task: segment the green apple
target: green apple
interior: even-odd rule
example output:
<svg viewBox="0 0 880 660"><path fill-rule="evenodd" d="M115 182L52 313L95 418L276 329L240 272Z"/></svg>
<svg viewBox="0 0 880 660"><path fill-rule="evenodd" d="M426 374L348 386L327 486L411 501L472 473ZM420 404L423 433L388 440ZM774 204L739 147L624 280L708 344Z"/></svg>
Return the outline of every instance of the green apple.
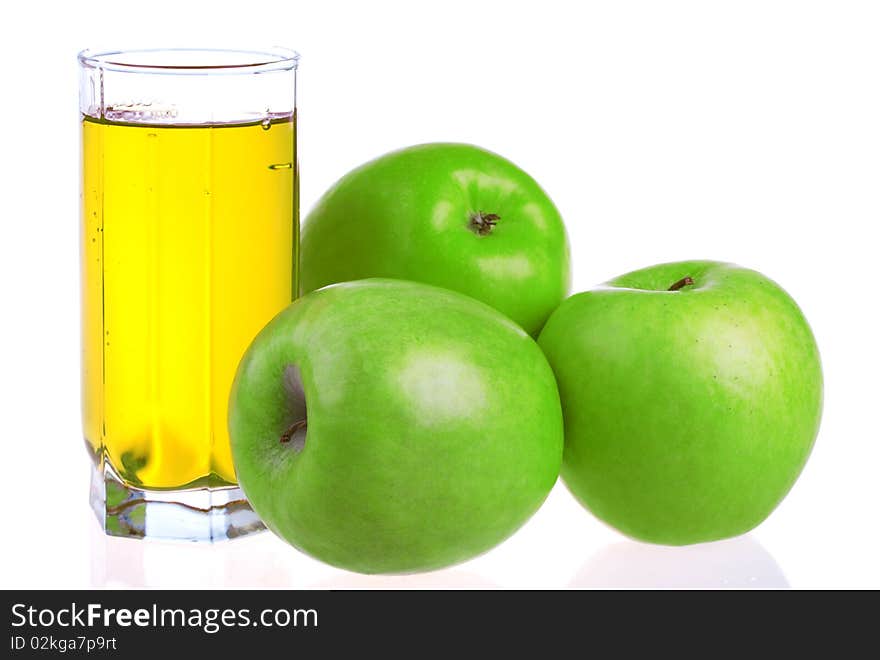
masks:
<svg viewBox="0 0 880 660"><path fill-rule="evenodd" d="M599 518L631 537L649 542L678 545L721 539L745 533L765 519L792 487L806 461L819 428L822 404L822 377L818 348L799 306L779 286L758 272L725 263L694 261L660 265L626 274L596 289L570 297L552 314L538 340L556 374L565 419L565 452L561 476L574 495Z"/></svg>
<svg viewBox="0 0 880 660"><path fill-rule="evenodd" d="M306 295L285 309L260 332L242 359L231 391L229 424L235 472L250 503L269 528L296 547L328 563L364 573L400 573L433 569L459 562L486 551L512 533L536 511L556 481L562 457L563 431L561 410L554 376L537 344L521 328L489 306L452 291L413 282L369 279L331 286Z"/></svg>
<svg viewBox="0 0 880 660"><path fill-rule="evenodd" d="M385 155L348 173L323 196L304 222L301 251L302 291L307 292L331 283L374 277L389 277L423 282L465 293L494 307L536 336L546 319L567 294L569 283L569 254L565 230L557 208L536 182L513 163L491 152L470 145L437 143L411 147Z"/></svg>

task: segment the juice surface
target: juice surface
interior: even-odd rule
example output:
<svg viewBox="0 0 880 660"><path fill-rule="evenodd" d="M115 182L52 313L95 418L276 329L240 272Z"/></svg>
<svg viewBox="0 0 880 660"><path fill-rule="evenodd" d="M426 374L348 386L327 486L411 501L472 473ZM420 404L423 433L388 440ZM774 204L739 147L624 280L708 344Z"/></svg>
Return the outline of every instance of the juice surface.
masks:
<svg viewBox="0 0 880 660"><path fill-rule="evenodd" d="M238 362L255 334L295 295L297 247L295 125L293 116L260 123L186 126L115 123L86 117L82 120L83 170L82 274L83 316L83 414L85 439L99 457L104 456L128 484L152 490L235 483L227 430L227 399Z"/></svg>

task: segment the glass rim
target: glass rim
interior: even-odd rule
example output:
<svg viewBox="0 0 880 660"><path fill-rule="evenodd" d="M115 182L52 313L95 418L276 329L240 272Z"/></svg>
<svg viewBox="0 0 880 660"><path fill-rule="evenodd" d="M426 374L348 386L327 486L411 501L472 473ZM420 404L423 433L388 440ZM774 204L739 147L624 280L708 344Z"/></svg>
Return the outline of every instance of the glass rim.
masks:
<svg viewBox="0 0 880 660"><path fill-rule="evenodd" d="M252 49L248 48L218 48L204 47L182 48L177 47L167 48L153 48L107 49L84 49L78 53L77 58L81 66L130 73L189 74L250 74L267 72L297 70L300 54L292 49L277 47ZM218 57L218 62L224 55L227 61L219 63L187 63L183 61L186 57L192 57L197 55ZM159 61L149 62L151 57L161 60L161 56L180 55L180 63Z"/></svg>

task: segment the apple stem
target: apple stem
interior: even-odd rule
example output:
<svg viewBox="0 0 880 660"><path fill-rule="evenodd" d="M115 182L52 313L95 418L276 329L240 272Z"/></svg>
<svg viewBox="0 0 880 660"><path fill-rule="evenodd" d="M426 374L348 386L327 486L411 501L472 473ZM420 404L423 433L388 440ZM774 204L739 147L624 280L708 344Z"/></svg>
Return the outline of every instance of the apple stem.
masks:
<svg viewBox="0 0 880 660"><path fill-rule="evenodd" d="M280 437L280 442L283 444L290 442L293 437L297 431L307 428L307 419L302 419L293 423Z"/></svg>
<svg viewBox="0 0 880 660"><path fill-rule="evenodd" d="M694 280L689 276L688 276L681 279L674 283L669 287L668 291L677 291L686 286L694 284Z"/></svg>
<svg viewBox="0 0 880 660"><path fill-rule="evenodd" d="M490 234L493 228L500 220L500 216L494 213L487 213L479 211L470 215L470 229L479 235L484 236Z"/></svg>

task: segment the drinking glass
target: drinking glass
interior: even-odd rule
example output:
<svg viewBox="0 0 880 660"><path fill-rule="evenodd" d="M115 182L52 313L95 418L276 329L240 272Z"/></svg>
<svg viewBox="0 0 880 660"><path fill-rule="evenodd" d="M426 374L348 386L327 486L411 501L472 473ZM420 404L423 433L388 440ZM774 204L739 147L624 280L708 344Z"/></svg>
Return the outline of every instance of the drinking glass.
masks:
<svg viewBox="0 0 880 660"><path fill-rule="evenodd" d="M84 51L79 54L82 146L82 212L81 233L83 433L93 464L91 504L105 531L110 535L210 541L243 535L263 528L236 483L227 429L227 400L238 362L258 330L295 297L298 289L298 170L296 154L296 74L299 55L289 50L158 49L121 51Z"/></svg>

